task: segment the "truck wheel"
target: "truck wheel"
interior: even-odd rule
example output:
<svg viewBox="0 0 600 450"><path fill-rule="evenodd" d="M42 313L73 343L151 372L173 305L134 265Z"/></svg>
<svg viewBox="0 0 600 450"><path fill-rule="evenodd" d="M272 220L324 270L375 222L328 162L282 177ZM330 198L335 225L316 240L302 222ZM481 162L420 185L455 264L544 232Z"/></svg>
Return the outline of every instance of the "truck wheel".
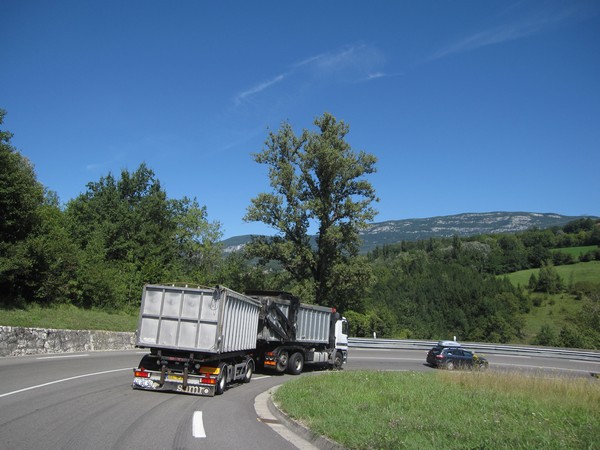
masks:
<svg viewBox="0 0 600 450"><path fill-rule="evenodd" d="M304 364L304 356L298 352L293 354L290 358L288 365L288 372L293 375L298 375L302 372Z"/></svg>
<svg viewBox="0 0 600 450"><path fill-rule="evenodd" d="M141 360L138 366L139 368L143 368L147 370L160 370L160 365L158 364L158 360L157 358L150 355L145 355Z"/></svg>
<svg viewBox="0 0 600 450"><path fill-rule="evenodd" d="M215 390L215 394L217 395L221 395L225 391L227 374L226 373L227 369L227 365L224 363L222 363L218 365L220 370L216 383Z"/></svg>
<svg viewBox="0 0 600 450"><path fill-rule="evenodd" d="M279 355L277 362L276 368L278 372L283 372L287 369L288 365L288 353L286 352L281 352Z"/></svg>
<svg viewBox="0 0 600 450"><path fill-rule="evenodd" d="M254 366L255 368L254 361L250 358L247 362L246 367L246 371L243 380L244 383L248 383L250 382L254 372Z"/></svg>
<svg viewBox="0 0 600 450"><path fill-rule="evenodd" d="M341 370L343 366L343 357L342 353L338 351L339 352L336 352L333 363L333 369L336 370Z"/></svg>

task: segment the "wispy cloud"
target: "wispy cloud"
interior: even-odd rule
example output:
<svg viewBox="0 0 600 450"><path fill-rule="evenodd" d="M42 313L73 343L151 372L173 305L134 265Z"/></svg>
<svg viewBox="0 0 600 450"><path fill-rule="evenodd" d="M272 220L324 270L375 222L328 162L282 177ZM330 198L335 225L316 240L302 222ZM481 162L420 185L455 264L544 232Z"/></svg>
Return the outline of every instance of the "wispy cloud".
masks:
<svg viewBox="0 0 600 450"><path fill-rule="evenodd" d="M486 47L516 40L535 35L557 27L567 22L575 20L581 20L589 16L591 11L586 8L568 8L560 11L548 12L543 11L531 16L527 19L477 32L454 42L440 49L421 62L429 62L453 55L475 50Z"/></svg>
<svg viewBox="0 0 600 450"><path fill-rule="evenodd" d="M337 81L353 82L377 79L388 75L376 70L384 64L384 57L378 49L364 44L357 44L344 47L330 52L326 52L311 56L292 64L289 70L265 81L259 83L235 96L234 101L237 106L285 81L294 82L301 84L308 82Z"/></svg>
<svg viewBox="0 0 600 450"><path fill-rule="evenodd" d="M369 73L364 79L360 80L362 82L376 80L376 79L389 78L395 77L402 76L405 74L401 72L395 73L375 72L373 73Z"/></svg>
<svg viewBox="0 0 600 450"><path fill-rule="evenodd" d="M282 81L286 78L287 74L286 73L278 75L269 81L262 82L255 86L247 90L242 92L236 96L235 100L236 104L243 102L246 99L261 92L278 83Z"/></svg>

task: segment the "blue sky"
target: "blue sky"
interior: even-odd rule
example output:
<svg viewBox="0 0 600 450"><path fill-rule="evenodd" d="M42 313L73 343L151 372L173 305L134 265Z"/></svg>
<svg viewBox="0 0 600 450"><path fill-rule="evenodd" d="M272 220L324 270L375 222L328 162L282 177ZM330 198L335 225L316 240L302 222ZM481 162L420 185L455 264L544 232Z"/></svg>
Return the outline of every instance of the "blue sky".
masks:
<svg viewBox="0 0 600 450"><path fill-rule="evenodd" d="M8 111L3 128L14 133L12 142L34 165L39 180L66 202L86 190L86 184L110 173L119 175L122 169L135 170L143 161L153 170L171 198L194 197L207 208L209 220L220 222L225 236L274 232L261 224L241 221L252 197L269 189L266 167L254 162L251 155L262 150L267 134L288 120L296 130L313 129L313 119L327 111L351 126L347 140L355 150L364 150L378 157L377 173L370 177L380 199L376 221L426 217L471 212L506 211L551 212L568 215L600 215L600 3L596 1L310 1L296 2L274 1L32 1L0 0L3 21L0 30L0 107Z"/></svg>

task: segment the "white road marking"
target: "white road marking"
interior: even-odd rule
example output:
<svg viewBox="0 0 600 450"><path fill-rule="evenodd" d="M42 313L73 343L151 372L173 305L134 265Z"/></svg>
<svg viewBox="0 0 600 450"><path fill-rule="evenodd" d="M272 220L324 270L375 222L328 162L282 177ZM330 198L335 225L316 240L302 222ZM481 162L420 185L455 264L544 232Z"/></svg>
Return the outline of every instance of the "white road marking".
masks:
<svg viewBox="0 0 600 450"><path fill-rule="evenodd" d="M38 360L55 359L71 358L86 357L90 356L88 355L90 354L76 354L74 355L63 355L55 356L39 357L35 358Z"/></svg>
<svg viewBox="0 0 600 450"><path fill-rule="evenodd" d="M86 374L76 376L62 379L29 387L2 394L0 394L0 398L23 392L47 386L59 383L73 380L88 377L104 374L117 372L126 370L130 371L132 370L129 366L128 368L124 368L104 371Z"/></svg>
<svg viewBox="0 0 600 450"><path fill-rule="evenodd" d="M193 415L193 421L192 419L193 429L192 433L194 438L206 438L206 435L203 423L203 418L202 411L195 411Z"/></svg>
<svg viewBox="0 0 600 450"><path fill-rule="evenodd" d="M587 373L590 371L588 370L576 369L556 367L547 366L525 365L521 364L499 363L493 363L493 366L507 366L521 368L538 369L542 369L558 371L563 371L576 372Z"/></svg>

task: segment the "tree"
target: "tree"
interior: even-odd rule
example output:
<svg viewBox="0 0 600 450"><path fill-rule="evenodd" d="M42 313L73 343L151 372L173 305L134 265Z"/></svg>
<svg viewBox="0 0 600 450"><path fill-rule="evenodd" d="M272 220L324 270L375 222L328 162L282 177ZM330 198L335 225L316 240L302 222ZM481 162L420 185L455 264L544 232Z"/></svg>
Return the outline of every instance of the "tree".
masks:
<svg viewBox="0 0 600 450"><path fill-rule="evenodd" d="M110 174L96 182L87 183L87 192L68 202L66 210L70 231L82 252L82 270L78 279L81 291L79 304L116 307L138 300L142 283L164 281L170 278L177 252L174 238L177 228L172 209L165 192L151 169L142 163L135 172L123 170L118 181ZM108 285L112 294L106 295Z"/></svg>
<svg viewBox="0 0 600 450"><path fill-rule="evenodd" d="M200 206L195 198L191 200L185 196L182 200L172 200L171 204L177 226L175 234L175 242L181 267L179 272L187 280L205 284L219 283L216 279L216 272L221 262L221 247L218 243L222 236L219 222L209 223L207 217L207 210L205 206Z"/></svg>
<svg viewBox="0 0 600 450"><path fill-rule="evenodd" d="M37 180L32 164L15 149L11 144L12 133L0 130L0 211L2 211L2 220L0 220L0 242L16 242L24 239L40 221L38 210L44 200L44 188ZM0 109L0 126L3 122L6 112Z"/></svg>
<svg viewBox="0 0 600 450"><path fill-rule="evenodd" d="M375 172L376 157L361 151L356 154L345 140L350 128L342 121L338 122L331 114L327 113L313 121L320 131L314 132L305 130L297 137L290 124L285 122L277 133L270 132L262 152L254 155L255 162L269 166L271 193L262 193L252 200L244 220L263 222L279 232L273 238L255 237L247 248L250 256L279 261L296 282L305 286L310 283L316 303L335 306L343 310L349 306L358 310L356 302L372 280L369 265L358 263L359 232L377 214L370 204L377 200L373 186L363 177ZM317 231L314 241L308 233L313 225Z"/></svg>
<svg viewBox="0 0 600 450"><path fill-rule="evenodd" d="M0 130L0 283L0 298L5 303L13 305L31 297L37 275L35 270L36 260L31 254L30 240L41 221L40 208L44 201L44 188L37 180L32 164L11 145L12 133ZM0 125L2 125L6 114L5 110L0 110Z"/></svg>
<svg viewBox="0 0 600 450"><path fill-rule="evenodd" d="M539 273L535 290L539 292L545 292L551 294L555 294L559 292L563 287L563 283L561 278L559 274L553 265L550 263L548 264L543 264L539 271Z"/></svg>

